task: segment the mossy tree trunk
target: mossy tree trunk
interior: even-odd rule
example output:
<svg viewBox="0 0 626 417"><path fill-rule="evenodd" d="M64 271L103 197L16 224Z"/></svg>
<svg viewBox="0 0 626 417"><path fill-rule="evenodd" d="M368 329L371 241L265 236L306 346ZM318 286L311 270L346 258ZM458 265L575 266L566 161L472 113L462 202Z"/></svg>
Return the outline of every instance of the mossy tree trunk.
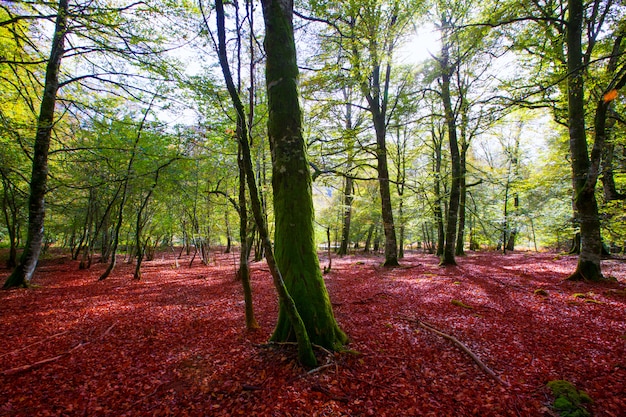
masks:
<svg viewBox="0 0 626 417"><path fill-rule="evenodd" d="M312 236L307 239L311 244L309 251L306 243L298 246L300 251L294 256L301 256L306 262L290 264L291 259L283 257L279 268L269 236L254 175L243 106L233 82L226 54L224 12L222 0L215 0L218 25L219 59L227 86L237 112L242 134L239 138L252 209L273 281L278 293L280 309L277 327L272 337L273 340L296 340L298 345L298 356L301 363L313 367L317 362L312 350L311 341L335 349L339 348L347 339L336 323L321 275ZM264 0L262 4L266 27L266 40L267 64L266 73L269 101L269 128L273 151L276 151L276 141L280 146L280 150L284 151L285 142L302 142L300 114L297 92L297 69L292 21L293 3L289 1L279 1ZM287 149L294 159L301 159L303 170L308 173L308 188L303 191L311 198L311 180L302 146L295 151ZM292 266L314 263L316 271L299 271ZM296 137L292 136L294 131L292 125L283 126L283 131L276 122L276 118L296 124ZM277 233L277 248L285 244L284 225L283 220L281 233ZM276 183L287 188L285 195L289 196L292 186L287 179ZM311 288L303 298L300 288ZM302 242L301 236L296 236L294 245ZM284 263L287 271L284 279L281 269ZM292 296L287 286L296 287ZM282 132L274 143L276 132ZM303 178L302 172L297 172L297 178ZM283 209L288 208L288 204L278 205ZM285 213L276 212L277 219ZM325 338L329 343L324 343L325 335L333 335ZM323 308L318 308L321 299ZM307 213L312 214L312 199L311 208ZM290 224L285 225L293 232ZM313 218L310 216L311 230ZM296 201L300 199L296 192ZM281 171L279 166L275 171Z"/></svg>
<svg viewBox="0 0 626 417"><path fill-rule="evenodd" d="M281 272L287 289L305 326L311 342L335 350L340 348L348 339L340 329L334 317L330 300L321 273L314 240L312 190L311 179L302 132L302 118L298 93L298 71L292 21L293 2L289 0L262 0L265 24L266 78L269 112L268 131L272 156L272 181L274 200L275 226L275 256L278 268ZM281 300L277 325L271 339L275 341L294 341L296 335L285 304Z"/></svg>
<svg viewBox="0 0 626 417"><path fill-rule="evenodd" d="M571 157L573 188L574 195L573 200L580 224L581 245L577 268L569 278L571 280L583 280L596 281L604 279L601 272L601 257L602 245L600 231L600 222L595 194L595 187L599 173L590 171L591 163L588 152L585 125L585 103L583 77L584 70L581 38L583 25L584 11L584 5L582 0L568 0L569 17L567 28L568 107L569 143Z"/></svg>
<svg viewBox="0 0 626 417"><path fill-rule="evenodd" d="M68 29L68 0L59 0L55 27L49 59L46 68L44 90L37 123L37 130L35 139L30 186L29 205L29 217L26 244L18 265L4 283L3 288L22 287L27 287L32 279L38 260L44 235L45 204L44 199L47 187L48 165L48 156L52 131L54 124L55 106L59 85L59 76L61 61L65 51L64 45Z"/></svg>

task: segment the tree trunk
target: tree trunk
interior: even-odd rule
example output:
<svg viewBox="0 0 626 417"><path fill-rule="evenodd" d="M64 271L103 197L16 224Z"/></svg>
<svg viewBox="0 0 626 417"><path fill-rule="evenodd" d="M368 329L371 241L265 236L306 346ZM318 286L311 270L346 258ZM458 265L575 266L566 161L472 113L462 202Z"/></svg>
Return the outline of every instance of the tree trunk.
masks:
<svg viewBox="0 0 626 417"><path fill-rule="evenodd" d="M601 179L603 186L604 201L625 200L626 198L626 194L618 192L614 178L613 164L614 152L615 146L613 142L607 142L604 148L602 158L602 174Z"/></svg>
<svg viewBox="0 0 626 417"><path fill-rule="evenodd" d="M286 287L305 326L311 342L333 350L339 349L348 339L336 323L321 272L314 241L312 189L311 179L302 132L302 120L298 92L298 71L292 21L293 2L289 0L262 0L266 31L264 43L267 56L266 63L266 79L269 113L268 128L273 170L272 182L274 197L275 229L275 254L277 265L282 274ZM294 340L295 334L292 322L287 311L289 307L281 299L278 322L271 338L274 342Z"/></svg>
<svg viewBox="0 0 626 417"><path fill-rule="evenodd" d="M441 259L440 265L456 265L455 252L457 225L460 197L460 158L457 135L455 119L452 107L450 91L450 75L449 60L447 47L445 44L442 50L442 96L448 133L451 163L451 184L450 188L444 250Z"/></svg>
<svg viewBox="0 0 626 417"><path fill-rule="evenodd" d="M0 171L0 175L2 175L3 190L2 207L6 226L9 237L9 242L10 246L9 251L9 256L6 263L6 267L9 269L16 267L17 263L17 251L19 223L18 218L19 204L17 200L17 191L9 179L1 169Z"/></svg>
<svg viewBox="0 0 626 417"><path fill-rule="evenodd" d="M365 253L369 253L373 234L375 228L377 224L374 223L369 226L367 234L363 252Z"/></svg>
<svg viewBox="0 0 626 417"><path fill-rule="evenodd" d="M29 200L29 219L26 244L18 265L5 282L3 288L20 287L28 287L36 267L41 249L44 233L45 204L44 200L47 186L48 166L48 155L52 131L54 124L55 106L59 85L59 76L61 60L64 54L64 45L68 23L68 0L59 0L55 27L49 59L47 63L44 88L37 124L37 131L35 139Z"/></svg>
<svg viewBox="0 0 626 417"><path fill-rule="evenodd" d="M431 136L433 141L434 161L433 174L433 189L435 201L433 212L437 226L437 244L435 250L436 256L441 257L443 254L445 243L445 229L442 209L441 180L442 150L442 137L437 138L434 128L431 132Z"/></svg>
<svg viewBox="0 0 626 417"><path fill-rule="evenodd" d="M465 256L464 247L466 213L467 191L467 166L466 161L469 144L466 139L462 141L460 153L460 170L459 189L460 195L459 206L458 229L455 252L456 256Z"/></svg>
<svg viewBox="0 0 626 417"><path fill-rule="evenodd" d="M398 266L397 243L393 213L393 208L391 202L391 197L389 181L389 174L387 162L387 155L384 128L378 128L376 133L377 139L377 156L378 164L377 164L379 183L379 189L381 197L381 211L385 241L385 259L384 266ZM380 120L379 124L384 125L384 120Z"/></svg>
<svg viewBox="0 0 626 417"><path fill-rule="evenodd" d="M339 249L337 253L340 256L347 255L349 251L350 237L350 231L352 208L353 194L353 179L350 177L346 177L344 187L344 196L343 219L342 228L341 241Z"/></svg>
<svg viewBox="0 0 626 417"><path fill-rule="evenodd" d="M247 232L248 217L246 195L246 179L245 168L241 148L239 145L238 159L239 179L239 193L238 200L240 221L239 226L240 249L239 264L239 268L237 272L237 277L241 282L244 295L245 313L245 318L246 328L249 330L259 329L254 313L251 282L250 278L248 241ZM238 129L238 134L242 134L241 129Z"/></svg>
<svg viewBox="0 0 626 417"><path fill-rule="evenodd" d="M613 113L611 100L605 105L602 101L598 105L596 109L595 126L596 135L600 135L604 137L605 142L602 152L602 174L601 179L603 186L603 193L605 202L616 200L626 200L626 194L618 191L614 180L613 163L615 144L608 136L613 129L618 116L609 118L609 114ZM614 36L612 53L607 66L607 75L611 76L618 72L618 67L619 58L623 52L622 42L626 36L626 29L623 25ZM622 76L622 80L618 81L614 88L619 88L619 84L624 82L625 75ZM623 66L621 70L622 75L624 67Z"/></svg>
<svg viewBox="0 0 626 417"><path fill-rule="evenodd" d="M279 296L279 319L271 340L296 340L298 345L298 356L301 363L313 367L317 362L312 350L311 341L332 349L337 349L348 339L336 323L321 274L313 240L313 217L310 174L306 160L301 130L301 117L298 99L297 84L298 72L292 22L293 5L291 1L264 0L262 3L266 29L265 47L267 56L266 76L269 110L268 130L273 156L276 227L276 250L278 255L275 259L254 177L243 107L234 85L226 57L225 43L224 14L222 0L215 0L218 19L219 58L229 91L243 128L240 142L253 211L272 277ZM294 203L296 208L302 208L304 212L293 213ZM290 220L299 221L293 227ZM295 166L295 171L286 171Z"/></svg>
<svg viewBox="0 0 626 417"><path fill-rule="evenodd" d="M517 232L517 227L515 223L511 229L506 245L506 249L509 251L514 251L515 247ZM516 193L514 196L514 213L517 213L519 209L519 195Z"/></svg>
<svg viewBox="0 0 626 417"><path fill-rule="evenodd" d="M353 149L352 137L348 146L347 155L347 163L345 172L346 174L343 193L344 199L343 214L343 218L340 247L337 253L340 257L349 253L350 237L350 230L352 215L353 192L354 187L353 180L349 175L352 167ZM349 91L345 88L343 90L344 99L346 100L345 129L351 135L354 128L352 118L352 105L349 101L350 97Z"/></svg>
<svg viewBox="0 0 626 417"><path fill-rule="evenodd" d="M595 192L597 173L590 173L591 162L588 153L585 126L585 103L583 77L583 59L581 38L584 14L584 5L582 0L568 0L569 16L567 35L568 105L569 142L572 168L573 190L573 200L580 224L581 242L581 249L576 270L572 273L568 279L573 280L581 280L598 281L603 279L601 271L601 259L602 245L600 231L600 222Z"/></svg>

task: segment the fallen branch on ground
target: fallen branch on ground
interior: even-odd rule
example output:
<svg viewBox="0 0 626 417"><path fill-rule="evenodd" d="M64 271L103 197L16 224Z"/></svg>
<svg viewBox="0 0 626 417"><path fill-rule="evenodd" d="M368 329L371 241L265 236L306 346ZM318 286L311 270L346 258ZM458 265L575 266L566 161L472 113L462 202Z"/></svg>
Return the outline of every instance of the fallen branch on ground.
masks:
<svg viewBox="0 0 626 417"><path fill-rule="evenodd" d="M4 371L0 372L0 375L7 375L14 374L19 372L26 371L39 366L56 361L70 354L75 350L81 347L90 343L91 342L82 342L65 352L57 356L38 361L34 363L8 369Z"/></svg>
<svg viewBox="0 0 626 417"><path fill-rule="evenodd" d="M510 385L509 383L503 380L493 371L488 367L464 344L453 336L440 331L436 329L431 325L420 320L412 319L407 317L406 320L417 324L421 327L432 332L441 336L451 341L460 348L471 357L482 370L502 385L509 387Z"/></svg>
<svg viewBox="0 0 626 417"><path fill-rule="evenodd" d="M5 353L5 354L0 355L0 359L1 358L5 356L14 354L22 351L26 349L37 345L45 342L46 341L64 334L68 333L68 331L62 331L64 332L57 333L37 342L35 342L29 345L23 347L14 351Z"/></svg>
<svg viewBox="0 0 626 417"><path fill-rule="evenodd" d="M36 367L44 365L58 360L64 357L70 355L74 351L82 347L91 343L92 342L86 341L88 342L81 342L76 345L70 349L56 356L44 359L37 362L8 369L1 372L0 371L0 375L8 375L30 370ZM107 328L103 334L95 340L99 340L105 337L112 330L116 323L115 323L108 328ZM59 335L59 334L52 336L53 337Z"/></svg>

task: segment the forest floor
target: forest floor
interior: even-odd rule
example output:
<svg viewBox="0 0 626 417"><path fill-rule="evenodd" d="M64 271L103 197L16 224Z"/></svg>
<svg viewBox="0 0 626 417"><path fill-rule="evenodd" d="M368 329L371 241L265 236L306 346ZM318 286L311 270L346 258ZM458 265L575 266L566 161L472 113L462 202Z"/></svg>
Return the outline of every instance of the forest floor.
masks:
<svg viewBox="0 0 626 417"><path fill-rule="evenodd" d="M511 254L473 253L458 259L459 267L439 268L435 256L409 253L398 269L381 268L381 257L357 255L333 259L331 272L325 276L337 320L351 339L346 352L332 354L319 350L320 368L309 370L298 365L293 345L266 345L277 317L277 300L265 262L251 264L256 316L261 328L253 333L245 330L241 284L234 279L237 255L216 253L208 267L186 257L177 262L171 252L145 264L142 281L132 281L132 266L121 261L110 278L98 283L103 264L82 271L67 257L55 257L41 261L31 289L0 291L0 416L518 416L554 416L547 381L566 379L594 399L589 408L597 416L625 416L626 404L626 262L616 259L603 261L603 273L618 281L599 285L563 281L577 263L573 256L516 252ZM422 321L464 343L497 377L489 376L469 355L451 341L419 325ZM3 282L9 271L0 275Z"/></svg>

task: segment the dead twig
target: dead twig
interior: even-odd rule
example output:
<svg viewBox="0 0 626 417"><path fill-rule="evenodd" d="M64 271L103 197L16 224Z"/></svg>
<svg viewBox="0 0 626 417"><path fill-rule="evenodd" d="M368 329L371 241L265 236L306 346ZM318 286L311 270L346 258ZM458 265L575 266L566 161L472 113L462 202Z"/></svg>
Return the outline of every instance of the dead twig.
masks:
<svg viewBox="0 0 626 417"><path fill-rule="evenodd" d="M21 372L30 370L37 367L56 361L64 357L70 355L74 351L82 347L91 343L90 340L86 342L81 342L76 345L70 349L56 356L44 359L33 363L20 366L8 369L0 372L0 375L9 375ZM108 327L102 335L94 340L100 340L104 338L114 327L117 324L115 323Z"/></svg>
<svg viewBox="0 0 626 417"><path fill-rule="evenodd" d="M29 370L34 368L40 366L56 361L70 354L75 350L90 343L91 342L82 342L65 352L59 355L49 358L44 359L30 364L24 365L17 367L8 369L1 372L0 371L0 375L9 375Z"/></svg>
<svg viewBox="0 0 626 417"><path fill-rule="evenodd" d="M451 341L458 347L468 354L483 371L494 379L503 386L510 387L509 383L503 380L493 371L482 362L478 356L471 351L466 345L453 336L440 331L436 329L431 325L422 321L408 318L404 318L409 321L417 324L421 327L445 338Z"/></svg>
<svg viewBox="0 0 626 417"><path fill-rule="evenodd" d="M32 343L14 351L8 352L1 355L0 354L0 358L17 353L29 348L45 342L49 340L62 335L68 333L68 331L62 331L64 332L57 333L37 342Z"/></svg>
<svg viewBox="0 0 626 417"><path fill-rule="evenodd" d="M327 364L314 368L308 371L307 374L312 374L316 373L325 369L337 365L334 363L327 363Z"/></svg>

